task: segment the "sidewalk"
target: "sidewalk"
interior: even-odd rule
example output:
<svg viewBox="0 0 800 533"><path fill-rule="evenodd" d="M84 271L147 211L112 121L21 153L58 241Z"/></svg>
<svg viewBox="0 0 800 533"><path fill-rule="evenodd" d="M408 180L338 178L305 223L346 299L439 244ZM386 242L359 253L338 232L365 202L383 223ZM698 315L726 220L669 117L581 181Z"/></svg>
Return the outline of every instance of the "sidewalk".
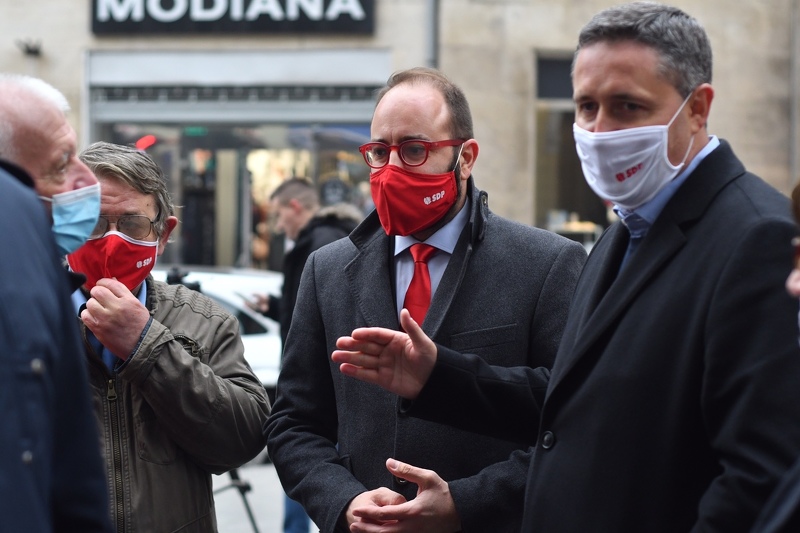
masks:
<svg viewBox="0 0 800 533"><path fill-rule="evenodd" d="M265 464L254 461L238 469L238 473L241 480L249 483L252 489L245 494L255 520L259 533L282 533L283 505L284 494L274 467L271 463ZM218 525L219 533L255 533L238 488L231 487L222 489L232 483L229 474L218 476L212 476L215 493L215 502ZM320 530L312 525L311 532L315 533Z"/></svg>

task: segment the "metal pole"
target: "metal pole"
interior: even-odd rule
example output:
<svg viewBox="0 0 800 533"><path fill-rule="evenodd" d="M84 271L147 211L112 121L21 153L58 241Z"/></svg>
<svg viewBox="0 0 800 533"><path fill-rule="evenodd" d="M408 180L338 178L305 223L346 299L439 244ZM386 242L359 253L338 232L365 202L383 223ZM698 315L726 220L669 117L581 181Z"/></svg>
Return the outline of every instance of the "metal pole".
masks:
<svg viewBox="0 0 800 533"><path fill-rule="evenodd" d="M439 0L428 0L428 17L427 17L429 25L428 32L429 36L428 45L428 56L427 63L430 68L439 68Z"/></svg>

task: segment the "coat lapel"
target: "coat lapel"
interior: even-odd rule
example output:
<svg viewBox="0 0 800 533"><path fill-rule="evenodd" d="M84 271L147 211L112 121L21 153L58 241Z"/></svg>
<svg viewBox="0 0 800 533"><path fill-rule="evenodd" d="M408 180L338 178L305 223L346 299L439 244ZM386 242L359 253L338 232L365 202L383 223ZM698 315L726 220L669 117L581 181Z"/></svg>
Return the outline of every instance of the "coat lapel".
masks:
<svg viewBox="0 0 800 533"><path fill-rule="evenodd" d="M687 241L686 233L702 215L719 191L745 172L743 165L736 158L726 142L721 141L721 145L707 156L667 204L636 251L629 259L624 268L613 279L614 265L619 265L619 233L627 233L624 227L610 228L608 244L599 242L593 250L578 286L562 344L551 378L548 397L564 378L586 355L589 350L618 320L637 297Z"/></svg>
<svg viewBox="0 0 800 533"><path fill-rule="evenodd" d="M396 330L400 329L395 308L393 265L391 258L393 241L383 231L377 219L377 214L374 210L351 237L358 250L357 255L345 266L345 273L352 298L365 321L365 326L378 326L391 328ZM370 218L374 218L377 229L371 229Z"/></svg>
<svg viewBox="0 0 800 533"><path fill-rule="evenodd" d="M421 327L430 338L435 338L453 302L465 276L472 250L472 245L468 237L471 228L469 223L462 233L445 270L436 292L433 297L429 310Z"/></svg>

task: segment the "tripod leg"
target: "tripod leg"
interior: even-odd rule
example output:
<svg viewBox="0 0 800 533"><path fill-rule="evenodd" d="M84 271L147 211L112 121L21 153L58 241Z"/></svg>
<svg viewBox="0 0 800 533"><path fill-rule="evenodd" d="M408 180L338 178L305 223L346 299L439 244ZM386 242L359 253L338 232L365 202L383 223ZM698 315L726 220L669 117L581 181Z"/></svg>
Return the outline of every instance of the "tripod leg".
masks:
<svg viewBox="0 0 800 533"><path fill-rule="evenodd" d="M241 480L238 473L238 469L232 469L229 473L233 484L238 490L242 498L244 506L254 531L254 533L259 533L259 531L253 514L246 496L246 492L250 491L252 488L250 484Z"/></svg>

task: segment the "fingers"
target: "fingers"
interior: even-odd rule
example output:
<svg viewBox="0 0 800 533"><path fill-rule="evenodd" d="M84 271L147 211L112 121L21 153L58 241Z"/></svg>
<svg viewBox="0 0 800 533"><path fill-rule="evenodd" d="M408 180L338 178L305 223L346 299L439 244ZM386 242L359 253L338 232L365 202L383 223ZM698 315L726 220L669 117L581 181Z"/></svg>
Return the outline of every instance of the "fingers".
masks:
<svg viewBox="0 0 800 533"><path fill-rule="evenodd" d="M786 288L788 293L792 296L796 298L800 297L800 270L794 269L790 274L786 282Z"/></svg>
<svg viewBox="0 0 800 533"><path fill-rule="evenodd" d="M400 322L401 326L408 334L414 346L419 348L431 341L430 340L421 328L411 316L409 311L405 308L401 310L400 317Z"/></svg>
<svg viewBox="0 0 800 533"><path fill-rule="evenodd" d="M360 351L335 350L332 354L331 357L333 361L342 364L346 364L369 370L375 370L379 368L378 358Z"/></svg>
<svg viewBox="0 0 800 533"><path fill-rule="evenodd" d="M421 490L434 484L441 479L435 472L417 467L389 458L386 462L387 469L395 476L406 480L419 486Z"/></svg>
<svg viewBox="0 0 800 533"><path fill-rule="evenodd" d="M96 298L95 291L98 287L105 288L117 297L121 297L131 293L125 285L114 278L103 278L99 280L89 293Z"/></svg>

